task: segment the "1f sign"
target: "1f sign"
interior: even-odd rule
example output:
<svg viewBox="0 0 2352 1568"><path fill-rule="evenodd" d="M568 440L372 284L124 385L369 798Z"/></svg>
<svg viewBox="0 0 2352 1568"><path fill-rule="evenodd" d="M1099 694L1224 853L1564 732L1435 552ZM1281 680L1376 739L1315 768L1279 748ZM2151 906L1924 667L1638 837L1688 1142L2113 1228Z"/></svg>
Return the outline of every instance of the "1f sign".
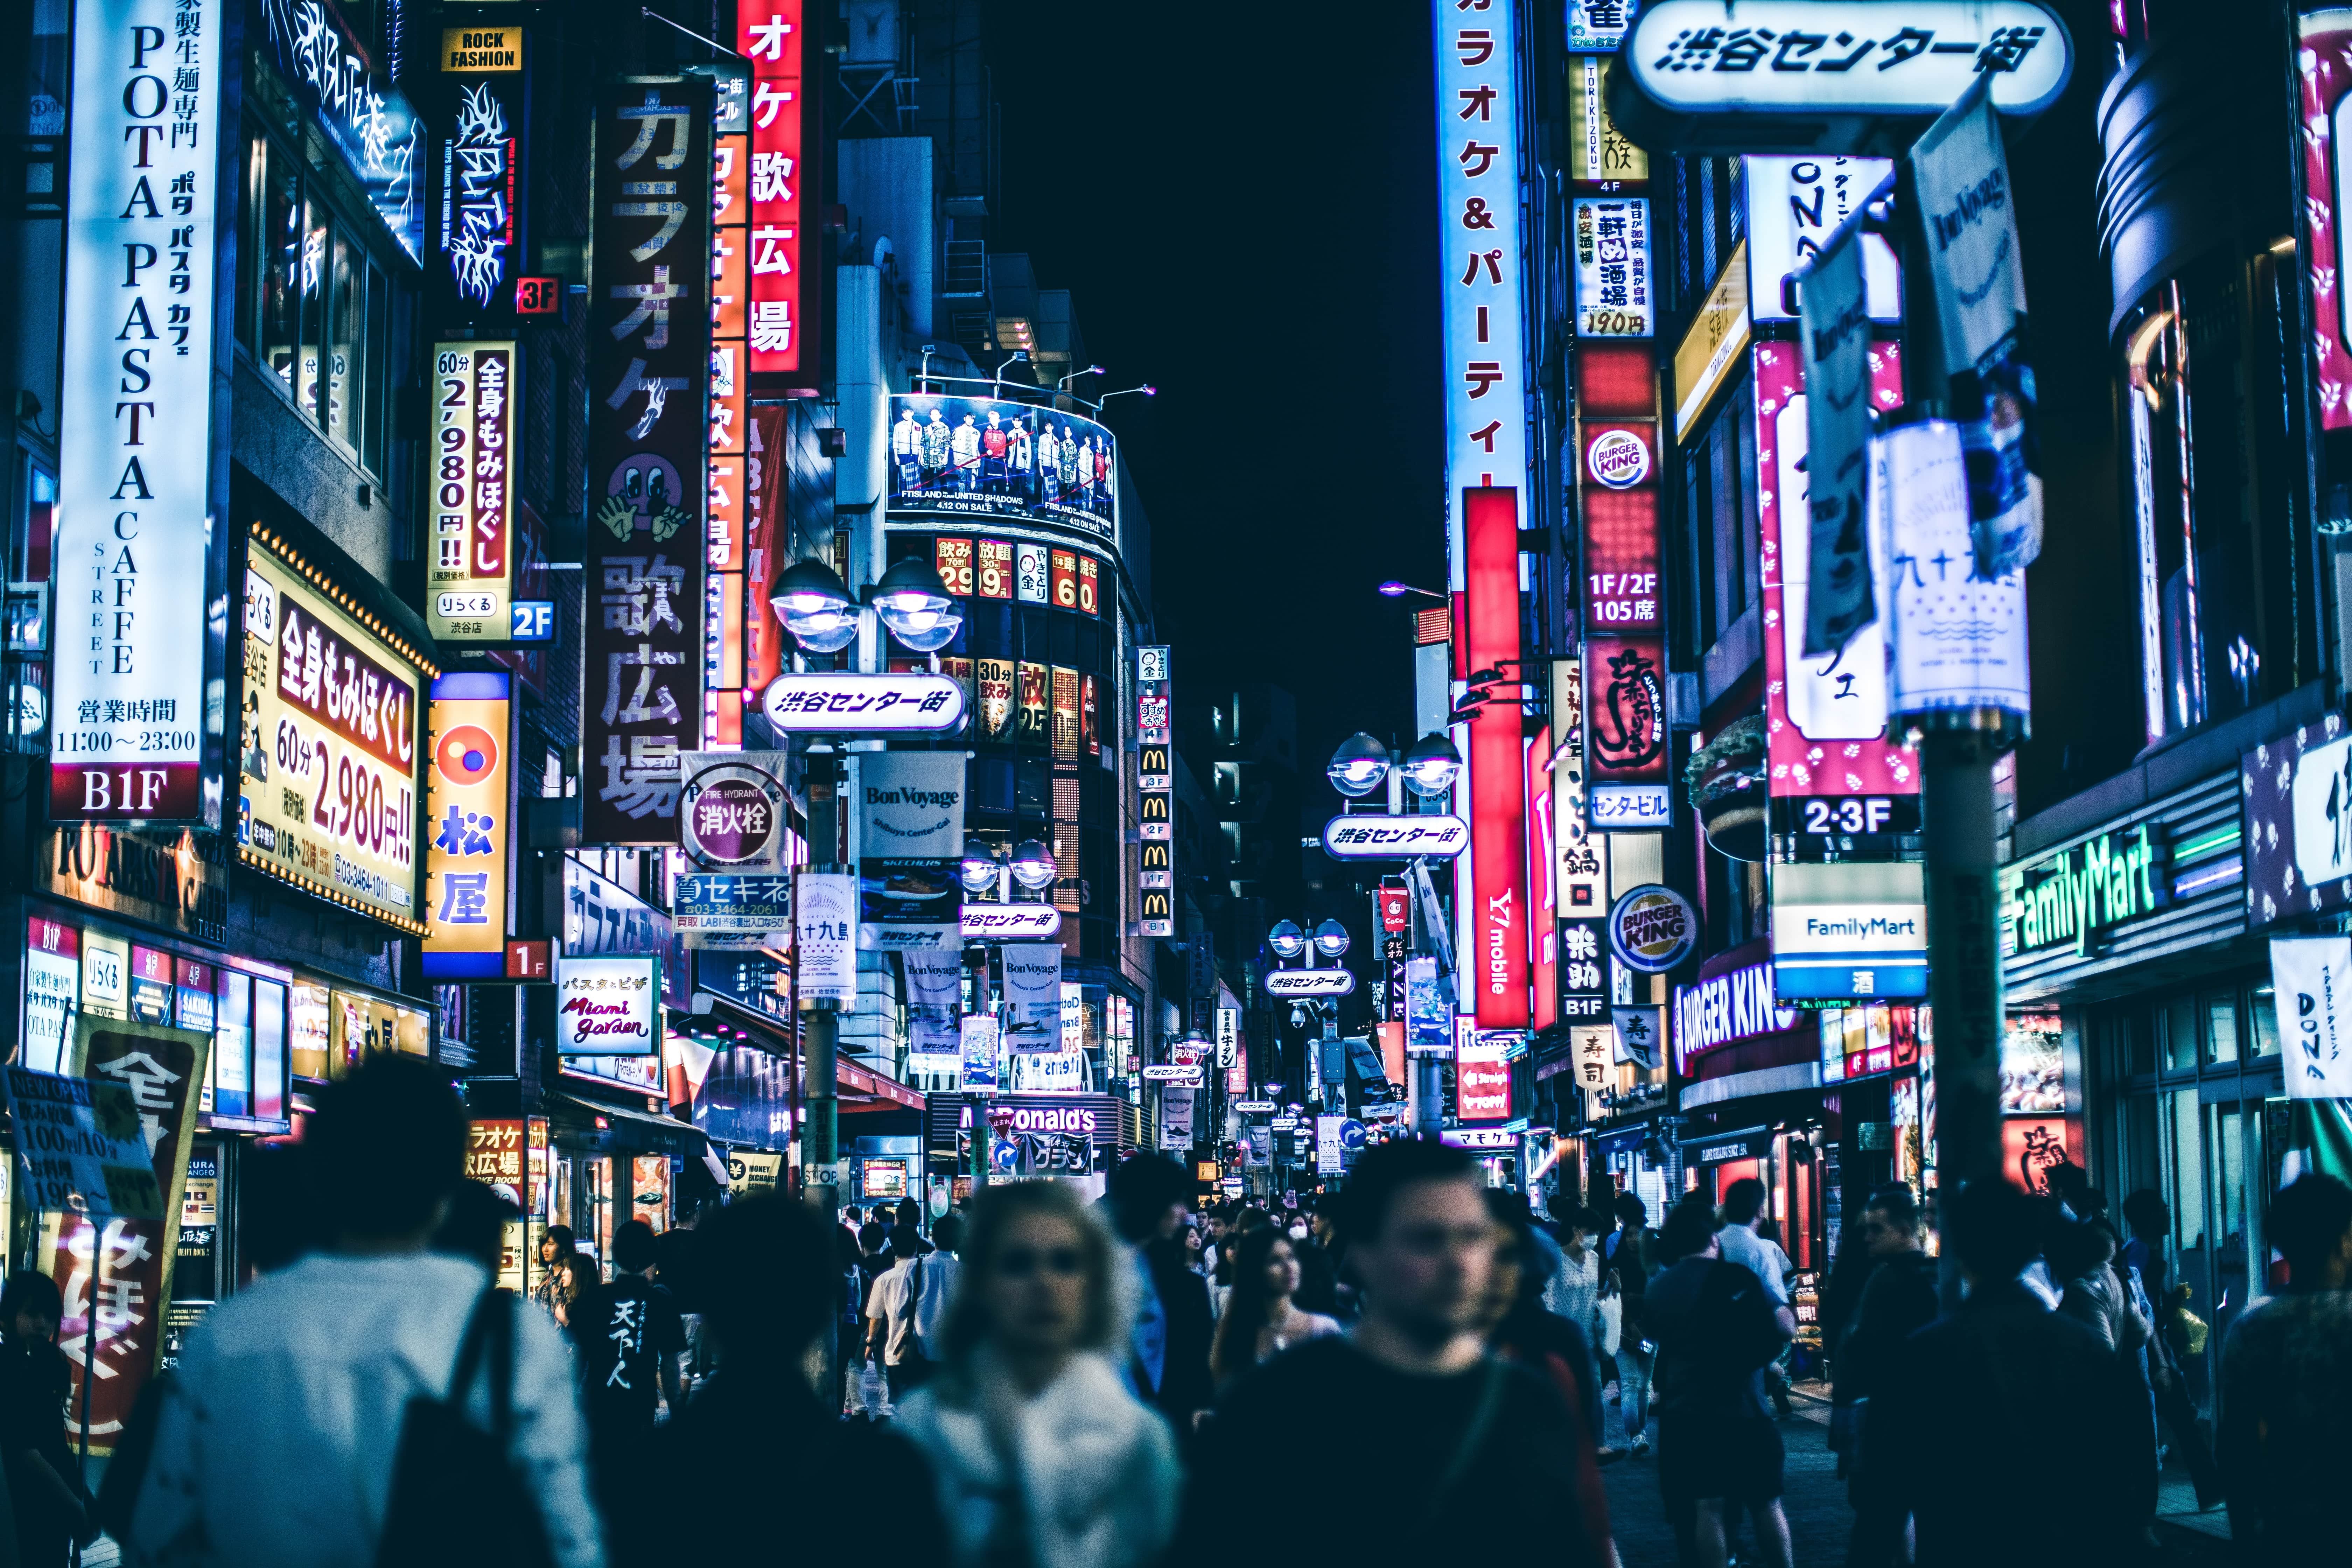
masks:
<svg viewBox="0 0 2352 1568"><path fill-rule="evenodd" d="M220 51L222 0L91 0L79 7L76 28L60 423L58 618L50 809L57 821L196 819L206 808L202 775L207 642L205 616L208 525L218 84L228 63Z"/></svg>

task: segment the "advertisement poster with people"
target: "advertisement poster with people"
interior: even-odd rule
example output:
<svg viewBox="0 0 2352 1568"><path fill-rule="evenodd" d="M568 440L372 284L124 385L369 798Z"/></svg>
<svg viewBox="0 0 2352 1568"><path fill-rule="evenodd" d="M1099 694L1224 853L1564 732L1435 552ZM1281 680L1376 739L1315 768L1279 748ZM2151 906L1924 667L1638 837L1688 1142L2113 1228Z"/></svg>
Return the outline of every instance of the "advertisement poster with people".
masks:
<svg viewBox="0 0 2352 1568"><path fill-rule="evenodd" d="M1116 454L1111 432L1094 421L1059 410L982 397L918 395L891 397L890 511L976 516L1019 519L1077 528L1107 540L1116 539Z"/></svg>

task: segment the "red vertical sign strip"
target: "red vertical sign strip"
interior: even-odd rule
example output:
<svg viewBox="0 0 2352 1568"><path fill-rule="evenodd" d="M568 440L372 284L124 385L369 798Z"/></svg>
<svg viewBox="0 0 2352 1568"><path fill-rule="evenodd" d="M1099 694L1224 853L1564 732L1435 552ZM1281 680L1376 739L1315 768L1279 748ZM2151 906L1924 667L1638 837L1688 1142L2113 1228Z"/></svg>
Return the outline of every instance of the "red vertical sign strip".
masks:
<svg viewBox="0 0 2352 1568"><path fill-rule="evenodd" d="M1525 796L1528 827L1526 843L1530 908L1529 934L1531 1008L1530 1028L1541 1032L1559 1022L1557 886L1558 873L1553 792L1549 770L1552 749L1552 731L1548 724L1538 732L1525 752Z"/></svg>
<svg viewBox="0 0 2352 1568"><path fill-rule="evenodd" d="M816 367L812 331L821 290L807 281L814 247L804 244L805 174L814 170L805 153L813 133L803 69L806 45L803 0L743 0L738 10L738 47L750 62L752 73L748 272L750 367L753 374L808 373Z"/></svg>
<svg viewBox="0 0 2352 1568"><path fill-rule="evenodd" d="M746 455L746 554L747 565L743 686L754 702L782 670L784 663L783 631L768 602L768 590L782 569L790 531L784 515L786 408L772 403L751 409Z"/></svg>
<svg viewBox="0 0 2352 1568"><path fill-rule="evenodd" d="M1521 708L1504 695L1516 690L1519 677L1518 510L1515 489L1471 488L1465 490L1465 654L1472 671L1499 669L1505 679L1492 689L1496 694L1469 721L1475 951L1462 960L1475 989L1475 1022L1480 1029L1525 1029L1529 1023L1525 758Z"/></svg>

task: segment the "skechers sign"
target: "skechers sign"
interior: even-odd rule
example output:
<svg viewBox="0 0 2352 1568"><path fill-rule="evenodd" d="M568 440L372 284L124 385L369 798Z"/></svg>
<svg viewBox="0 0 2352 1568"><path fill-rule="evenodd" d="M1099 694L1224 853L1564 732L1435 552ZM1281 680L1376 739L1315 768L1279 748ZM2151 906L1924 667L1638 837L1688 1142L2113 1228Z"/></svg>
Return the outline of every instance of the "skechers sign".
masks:
<svg viewBox="0 0 2352 1568"><path fill-rule="evenodd" d="M1346 970L1327 968L1276 971L1265 975L1265 991L1270 998L1298 998L1336 996L1351 994L1356 987L1353 973Z"/></svg>
<svg viewBox="0 0 2352 1568"><path fill-rule="evenodd" d="M770 722L780 731L807 733L942 732L961 729L966 713L963 685L946 677L925 673L872 674L829 672L782 675L767 688L762 705Z"/></svg>
<svg viewBox="0 0 2352 1568"><path fill-rule="evenodd" d="M1334 817L1328 822L1323 837L1323 849L1335 858L1410 859L1423 857L1450 858L1459 856L1469 844L1469 827L1460 817L1450 815L1396 816L1362 814Z"/></svg>
<svg viewBox="0 0 2352 1568"><path fill-rule="evenodd" d="M1692 1059L1703 1054L1744 1039L1790 1030L1798 1023L1798 1009L1780 1006L1776 995L1772 964L1767 960L1703 980L1696 985L1678 988L1674 1009L1674 1045L1678 1073L1686 1075Z"/></svg>
<svg viewBox="0 0 2352 1568"><path fill-rule="evenodd" d="M2092 953L2105 929L2153 913L2159 906L2163 880L2157 869L2158 851L2145 823L2127 832L2114 831L2003 876L2003 952L2006 957L2069 943L2081 956Z"/></svg>

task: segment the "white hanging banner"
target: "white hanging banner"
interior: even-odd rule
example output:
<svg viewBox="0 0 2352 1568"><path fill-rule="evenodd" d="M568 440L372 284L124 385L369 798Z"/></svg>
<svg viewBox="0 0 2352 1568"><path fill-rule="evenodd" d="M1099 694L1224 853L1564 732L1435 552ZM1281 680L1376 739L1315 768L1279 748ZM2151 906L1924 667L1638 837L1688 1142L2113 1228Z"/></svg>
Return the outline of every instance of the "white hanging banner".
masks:
<svg viewBox="0 0 2352 1568"><path fill-rule="evenodd" d="M1801 284L1801 360L1807 395L1807 586L1802 653L1808 656L1834 653L1877 618L1868 547L1867 479L1871 415L1870 322L1859 230L1849 226L1829 241Z"/></svg>
<svg viewBox="0 0 2352 1568"><path fill-rule="evenodd" d="M2270 945L2278 1032L2284 1058L2285 1089L2292 1099L2352 1099L2352 936L2273 939Z"/></svg>
<svg viewBox="0 0 2352 1568"><path fill-rule="evenodd" d="M1061 970L1063 949L1059 943L1005 943L1000 949L1005 996L1010 1005L1010 1018L1003 1037L1007 1051L1061 1050Z"/></svg>
<svg viewBox="0 0 2352 1568"><path fill-rule="evenodd" d="M798 993L803 999L827 999L853 1005L856 999L856 955L857 893L856 878L845 874L803 872L799 877L794 911L796 933L795 954Z"/></svg>

